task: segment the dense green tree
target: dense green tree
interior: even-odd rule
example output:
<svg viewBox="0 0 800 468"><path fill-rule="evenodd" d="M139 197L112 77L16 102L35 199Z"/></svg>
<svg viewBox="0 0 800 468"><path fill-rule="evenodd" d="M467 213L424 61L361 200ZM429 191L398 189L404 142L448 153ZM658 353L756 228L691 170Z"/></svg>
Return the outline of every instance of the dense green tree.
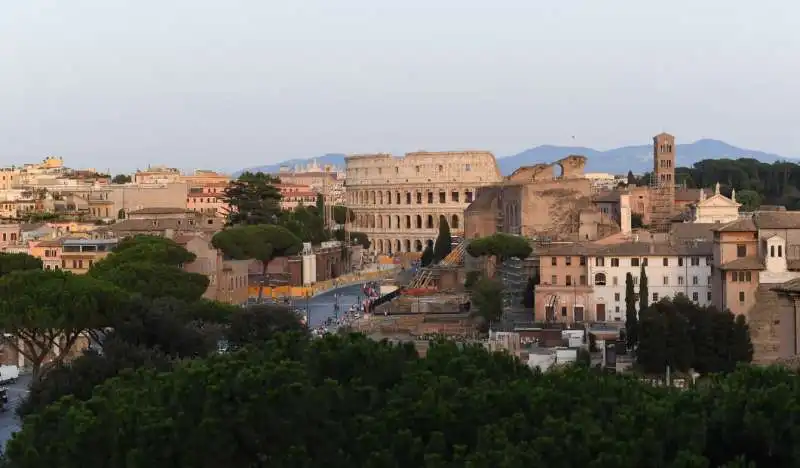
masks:
<svg viewBox="0 0 800 468"><path fill-rule="evenodd" d="M532 252L532 248L529 243L524 237L503 233L497 233L493 235L470 240L466 250L472 257L492 256L496 256L498 264L510 258L526 259Z"/></svg>
<svg viewBox="0 0 800 468"><path fill-rule="evenodd" d="M355 215L353 211L345 206L341 205L334 205L333 208L333 218L335 223L342 225L346 224L347 222L351 222L355 220Z"/></svg>
<svg viewBox="0 0 800 468"><path fill-rule="evenodd" d="M229 208L227 219L227 226L244 225L259 225L276 223L281 213L280 203L281 199L281 193L275 185L280 183L280 179L261 172L256 173L246 172L241 175L226 188L222 199Z"/></svg>
<svg viewBox="0 0 800 468"><path fill-rule="evenodd" d="M572 466L625 467L797 466L800 455L793 443L800 435L792 409L798 405L800 381L795 374L776 368L743 368L683 392L660 388L635 380L573 367L546 373L533 372L506 353L490 353L478 346L432 343L425 358L419 358L410 345L398 347L357 335L331 336L316 341L280 335L260 346L204 359L179 362L171 373L149 368L124 373L94 389L91 399L64 398L28 420L7 447L8 463L15 468L61 467L188 466L200 468L225 466L428 467Z"/></svg>
<svg viewBox="0 0 800 468"><path fill-rule="evenodd" d="M478 328L484 332L488 329L491 323L500 320L503 314L503 286L501 282L493 279L481 278L475 283L471 289L471 311L474 316L479 319Z"/></svg>
<svg viewBox="0 0 800 468"><path fill-rule="evenodd" d="M482 271L468 271L465 276L464 289L471 290L477 282L481 279L482 275Z"/></svg>
<svg viewBox="0 0 800 468"><path fill-rule="evenodd" d="M88 275L76 275L58 270L26 270L12 273L0 278L0 327L6 335L5 344L15 349L31 362L34 381L40 378L47 369L44 365L46 359L51 358L47 367L58 365L81 336L92 330L109 326L115 316L122 308L127 298L122 290Z"/></svg>
<svg viewBox="0 0 800 468"><path fill-rule="evenodd" d="M636 299L633 278L633 276L630 272L626 274L625 304L626 316L625 328L626 332L626 344L628 349L633 349L637 346L639 341L638 336L638 321L636 307Z"/></svg>
<svg viewBox="0 0 800 468"><path fill-rule="evenodd" d="M233 314L226 336L229 344L233 349L265 342L272 338L278 333L292 333L296 335L304 335L308 332L306 326L302 324L299 316L289 308L284 306L263 304L247 307Z"/></svg>
<svg viewBox="0 0 800 468"><path fill-rule="evenodd" d="M320 217L324 217L325 210L325 206L324 197L322 193L318 193L316 199L315 207Z"/></svg>
<svg viewBox="0 0 800 468"><path fill-rule="evenodd" d="M674 370L683 371L693 369L701 373L732 372L738 363L750 362L753 351L747 324L743 317L735 317L728 312L721 312L713 307L701 307L690 301L683 295L679 295L672 300L665 299L651 305L640 317L638 332L640 341L637 356L637 363L645 372L663 373L668 365Z"/></svg>
<svg viewBox="0 0 800 468"><path fill-rule="evenodd" d="M647 309L649 302L649 297L648 280L645 269L644 262L640 268L639 285L639 312Z"/></svg>
<svg viewBox="0 0 800 468"><path fill-rule="evenodd" d="M131 176L126 174L117 174L112 178L111 182L115 184L121 184L130 183L132 180Z"/></svg>
<svg viewBox="0 0 800 468"><path fill-rule="evenodd" d="M446 217L442 216L440 218L438 235L433 248L433 254L432 263L436 264L442 261L452 250L452 238Z"/></svg>
<svg viewBox="0 0 800 468"><path fill-rule="evenodd" d="M422 253L421 260L421 266L426 267L430 265L433 261L434 257L434 253L433 248L431 241L427 241L425 248Z"/></svg>
<svg viewBox="0 0 800 468"><path fill-rule="evenodd" d="M523 296L522 305L527 308L532 309L535 307L535 290L538 283L538 272L533 276L529 277L528 281L527 281Z"/></svg>
<svg viewBox="0 0 800 468"><path fill-rule="evenodd" d="M275 258L295 255L301 252L303 247L301 239L282 226L270 225L248 225L229 228L215 234L212 240L213 246L232 258L241 260L252 259L259 261L262 265L262 275L266 277L268 264ZM260 303L263 296L263 280L259 285L258 299Z"/></svg>
<svg viewBox="0 0 800 468"><path fill-rule="evenodd" d="M330 240L331 236L329 231L326 228L322 217L316 207L309 207L299 206L291 211L284 211L279 218L278 224L284 227L294 234L304 242L308 242L315 244Z"/></svg>
<svg viewBox="0 0 800 468"><path fill-rule="evenodd" d="M94 268L99 269L100 266L112 267L117 265L134 261L141 261L179 266L194 261L196 256L174 241L160 236L139 235L126 238L119 242L112 253L101 261L95 264Z"/></svg>
<svg viewBox="0 0 800 468"><path fill-rule="evenodd" d="M761 195L757 191L753 190L742 190L736 193L736 201L742 205L740 209L744 211L755 211L760 207L761 203Z"/></svg>
<svg viewBox="0 0 800 468"><path fill-rule="evenodd" d="M25 253L8 253L2 252L0 255L0 277L15 271L28 270L39 270L43 269L43 264L42 260Z"/></svg>

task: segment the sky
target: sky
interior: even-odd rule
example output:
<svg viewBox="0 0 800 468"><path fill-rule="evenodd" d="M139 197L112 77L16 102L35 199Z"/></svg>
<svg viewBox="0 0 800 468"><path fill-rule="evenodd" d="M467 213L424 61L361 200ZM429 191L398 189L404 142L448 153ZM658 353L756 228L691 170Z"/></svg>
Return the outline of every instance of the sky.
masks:
<svg viewBox="0 0 800 468"><path fill-rule="evenodd" d="M632 0L391 0L29 0L0 2L0 166L33 162L50 155L63 157L67 166L126 172L158 163L186 169L202 168L229 170L330 153L407 152L421 150L487 149L502 157L542 144L582 145L599 149L649 143L652 135L668 130L682 143L710 137L747 148L800 158L800 59L800 2L768 0L674 0L667 2Z"/></svg>

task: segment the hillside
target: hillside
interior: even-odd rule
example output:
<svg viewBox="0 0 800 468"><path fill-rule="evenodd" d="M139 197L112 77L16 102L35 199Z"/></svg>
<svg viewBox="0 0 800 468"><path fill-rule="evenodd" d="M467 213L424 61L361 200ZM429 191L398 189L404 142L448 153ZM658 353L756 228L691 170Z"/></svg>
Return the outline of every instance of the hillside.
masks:
<svg viewBox="0 0 800 468"><path fill-rule="evenodd" d="M652 169L652 147L648 145L626 146L603 151L585 147L577 147L546 145L541 145L510 156L498 157L498 163L503 174L508 175L520 166L551 162L571 154L580 154L589 158L587 172L607 172L624 174L631 170L637 173L642 173ZM738 158L752 158L768 164L780 160L791 160L792 158L755 150L740 148L718 140L702 139L693 143L677 145L677 167L690 167L695 163L703 159ZM330 153L315 158L290 160L275 164L244 169L249 171L278 172L281 165L294 166L300 164L306 164L316 159L319 164L332 164L344 168L344 154Z"/></svg>

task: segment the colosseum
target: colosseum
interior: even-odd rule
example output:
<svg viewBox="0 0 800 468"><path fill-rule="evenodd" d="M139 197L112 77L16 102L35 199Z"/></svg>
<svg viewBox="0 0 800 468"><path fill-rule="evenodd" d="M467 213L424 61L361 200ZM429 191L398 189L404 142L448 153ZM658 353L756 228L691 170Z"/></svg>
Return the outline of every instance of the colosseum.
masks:
<svg viewBox="0 0 800 468"><path fill-rule="evenodd" d="M493 154L486 151L465 151L461 152L421 152L409 153L402 157L395 157L389 154L355 155L346 158L346 199L355 216L351 229L365 233L372 241L371 250L377 253L389 254L403 252L422 251L427 242L434 242L437 236L440 220L447 219L453 236L463 236L463 221L464 211L473 200L479 187L495 184L503 179Z"/></svg>

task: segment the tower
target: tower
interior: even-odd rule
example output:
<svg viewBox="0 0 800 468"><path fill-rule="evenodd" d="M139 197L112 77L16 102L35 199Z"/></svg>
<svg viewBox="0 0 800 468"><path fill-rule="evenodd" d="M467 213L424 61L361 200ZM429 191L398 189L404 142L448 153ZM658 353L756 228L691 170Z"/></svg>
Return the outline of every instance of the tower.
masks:
<svg viewBox="0 0 800 468"><path fill-rule="evenodd" d="M675 194L675 151L674 136L665 133L661 133L653 138L653 150L654 168L651 179L650 188L651 228L656 231L664 232L669 230L672 218L675 212L674 204Z"/></svg>

